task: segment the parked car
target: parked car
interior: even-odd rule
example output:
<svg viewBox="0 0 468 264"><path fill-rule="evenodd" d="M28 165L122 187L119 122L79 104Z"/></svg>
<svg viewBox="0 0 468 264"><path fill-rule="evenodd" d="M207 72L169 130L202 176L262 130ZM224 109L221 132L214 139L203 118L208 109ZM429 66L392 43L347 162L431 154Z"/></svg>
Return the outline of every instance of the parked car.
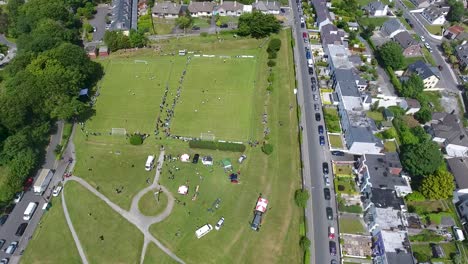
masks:
<svg viewBox="0 0 468 264"><path fill-rule="evenodd" d="M55 187L52 193L53 196L56 197L58 196L63 188L62 186L59 186Z"/></svg>
<svg viewBox="0 0 468 264"><path fill-rule="evenodd" d="M198 26L194 26L193 25L192 30L200 30L200 27Z"/></svg>
<svg viewBox="0 0 468 264"><path fill-rule="evenodd" d="M328 188L324 188L324 196L325 200L330 200L331 198L330 189Z"/></svg>
<svg viewBox="0 0 468 264"><path fill-rule="evenodd" d="M335 156L343 156L346 154L344 152L340 151L331 151L331 154Z"/></svg>
<svg viewBox="0 0 468 264"><path fill-rule="evenodd" d="M221 217L220 219L215 226L215 229L218 230L221 228L224 223L224 217Z"/></svg>
<svg viewBox="0 0 468 264"><path fill-rule="evenodd" d="M316 113L315 116L316 121L320 121L321 119L320 113Z"/></svg>
<svg viewBox="0 0 468 264"><path fill-rule="evenodd" d="M248 157L244 154L243 154L239 157L238 162L241 163Z"/></svg>
<svg viewBox="0 0 468 264"><path fill-rule="evenodd" d="M420 36L421 41L425 42L425 37L424 36Z"/></svg>
<svg viewBox="0 0 468 264"><path fill-rule="evenodd" d="M0 242L0 249L2 249L6 241L5 239L1 239Z"/></svg>
<svg viewBox="0 0 468 264"><path fill-rule="evenodd" d="M18 245L18 241L15 241L11 243L5 251L5 253L9 254L13 254L16 249Z"/></svg>
<svg viewBox="0 0 468 264"><path fill-rule="evenodd" d="M314 109L315 111L319 111L319 105L318 104L314 104Z"/></svg>
<svg viewBox="0 0 468 264"><path fill-rule="evenodd" d="M193 164L197 164L199 160L199 156L201 156L199 154L195 154L192 161Z"/></svg>
<svg viewBox="0 0 468 264"><path fill-rule="evenodd" d="M318 98L317 94L314 94L313 96L313 100L316 101L318 100Z"/></svg>
<svg viewBox="0 0 468 264"><path fill-rule="evenodd" d="M324 128L321 124L320 126L319 124L318 129L319 134L323 134L324 132Z"/></svg>
<svg viewBox="0 0 468 264"><path fill-rule="evenodd" d="M315 77L311 77L311 82L314 84L316 84L316 80Z"/></svg>
<svg viewBox="0 0 468 264"><path fill-rule="evenodd" d="M10 214L13 210L15 208L16 204L12 203L10 204L9 205L5 207L4 213L6 214Z"/></svg>
<svg viewBox="0 0 468 264"><path fill-rule="evenodd" d="M0 260L0 264L8 264L9 262L9 258L4 258Z"/></svg>
<svg viewBox="0 0 468 264"><path fill-rule="evenodd" d="M327 207L326 210L326 215L328 220L333 220L333 211L331 207Z"/></svg>
<svg viewBox="0 0 468 264"><path fill-rule="evenodd" d="M337 264L337 261L334 259L332 259L330 263L331 264Z"/></svg>
<svg viewBox="0 0 468 264"><path fill-rule="evenodd" d="M28 225L28 223L23 223L19 225L15 234L17 236L21 236L25 233L24 232Z"/></svg>
<svg viewBox="0 0 468 264"><path fill-rule="evenodd" d="M311 87L311 88L314 93L317 89L315 84L312 84Z"/></svg>
<svg viewBox="0 0 468 264"><path fill-rule="evenodd" d="M305 32L303 32L303 38L308 38L308 34Z"/></svg>
<svg viewBox="0 0 468 264"><path fill-rule="evenodd" d="M14 202L15 204L20 202L24 194L24 191L22 191L15 194Z"/></svg>
<svg viewBox="0 0 468 264"><path fill-rule="evenodd" d="M324 146L325 145L325 141L324 136L319 136L319 142L321 146Z"/></svg>
<svg viewBox="0 0 468 264"><path fill-rule="evenodd" d="M336 242L332 241L329 241L329 245L330 255L335 256L336 254Z"/></svg>
<svg viewBox="0 0 468 264"><path fill-rule="evenodd" d="M9 216L8 214L4 214L6 215L2 215L0 218L0 226L3 226L7 220Z"/></svg>
<svg viewBox="0 0 468 264"><path fill-rule="evenodd" d="M326 186L330 186L330 180L328 176L329 175L324 175L324 182Z"/></svg>
<svg viewBox="0 0 468 264"><path fill-rule="evenodd" d="M327 162L323 162L322 165L322 169L324 174L328 174L329 172L329 167Z"/></svg>
<svg viewBox="0 0 468 264"><path fill-rule="evenodd" d="M35 180L31 177L30 177L26 179L23 185L24 189L22 190L26 191L29 190L32 185L34 181Z"/></svg>
<svg viewBox="0 0 468 264"><path fill-rule="evenodd" d="M334 239L335 237L335 228L331 226L328 228L328 235L329 239Z"/></svg>

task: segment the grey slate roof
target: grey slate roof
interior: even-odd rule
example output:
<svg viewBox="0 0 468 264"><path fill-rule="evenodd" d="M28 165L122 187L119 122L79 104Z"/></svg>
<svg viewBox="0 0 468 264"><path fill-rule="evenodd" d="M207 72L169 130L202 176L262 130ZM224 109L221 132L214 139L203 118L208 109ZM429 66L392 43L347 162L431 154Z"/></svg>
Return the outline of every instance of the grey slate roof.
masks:
<svg viewBox="0 0 468 264"><path fill-rule="evenodd" d="M279 2L275 1L259 1L252 4L252 5L254 9L264 12L273 11L278 11L280 10L280 6Z"/></svg>
<svg viewBox="0 0 468 264"><path fill-rule="evenodd" d="M330 19L329 13L326 6L327 1L325 0L313 0L312 3L316 12L316 20L317 24L319 24L324 21L328 19Z"/></svg>
<svg viewBox="0 0 468 264"><path fill-rule="evenodd" d="M403 186L408 184L400 175L402 169L402 165L399 158L398 154L395 152L389 152L384 155L378 154L365 154L365 163L368 168L368 172L370 176L369 182L371 182L373 188L387 189L394 190L396 186Z"/></svg>
<svg viewBox="0 0 468 264"><path fill-rule="evenodd" d="M463 189L468 188L468 158L451 158L446 160L450 171L453 174L457 184L458 189Z"/></svg>
<svg viewBox="0 0 468 264"><path fill-rule="evenodd" d="M384 147L380 139L376 138L372 132L372 129L369 127L361 127L351 126L349 129L349 134L354 139L351 141L355 142L374 143L378 146Z"/></svg>
<svg viewBox="0 0 468 264"><path fill-rule="evenodd" d="M466 44L460 46L456 48L456 56L460 62L461 64L468 65L468 43L464 43Z"/></svg>
<svg viewBox="0 0 468 264"><path fill-rule="evenodd" d="M451 144L463 146L468 147L468 136L466 131L460 123L459 117L454 114L442 113L433 113L433 119L430 130L431 134L437 137L445 139L447 144Z"/></svg>
<svg viewBox="0 0 468 264"><path fill-rule="evenodd" d="M114 0L113 3L114 8L112 10L112 18L113 22L110 27L111 30L123 30L136 29L136 21L137 17L133 16L133 10L132 12L133 7L137 5L137 0Z"/></svg>
<svg viewBox="0 0 468 264"><path fill-rule="evenodd" d="M419 60L414 63L409 65L406 72L407 72L407 75L409 75L413 73L415 73L423 79L423 80L432 76L434 76L438 77L435 73L433 69L427 65L427 64L420 60Z"/></svg>
<svg viewBox="0 0 468 264"><path fill-rule="evenodd" d="M430 18L432 19L430 20L434 20L443 15L443 13L445 10L445 9L439 6L435 5L432 5L424 9L423 13Z"/></svg>
<svg viewBox="0 0 468 264"><path fill-rule="evenodd" d="M414 45L417 45L418 43L406 30L395 35L393 39L396 42L404 49Z"/></svg>
<svg viewBox="0 0 468 264"><path fill-rule="evenodd" d="M241 3L236 2L238 1L224 1L225 2L221 2L223 3L216 8L218 9L222 9L226 11L234 11L232 12L238 11L242 11L244 5Z"/></svg>
<svg viewBox="0 0 468 264"><path fill-rule="evenodd" d="M389 35L398 30L405 30L405 28L402 24L398 19L393 18L388 20L382 25L382 30L388 35Z"/></svg>
<svg viewBox="0 0 468 264"><path fill-rule="evenodd" d="M408 108L421 108L421 106L418 100L410 98L405 98L405 100L407 103Z"/></svg>
<svg viewBox="0 0 468 264"><path fill-rule="evenodd" d="M347 96L360 97L360 94L356 85L356 76L351 69L336 69L334 74L334 78L335 82L339 84L342 96Z"/></svg>
<svg viewBox="0 0 468 264"><path fill-rule="evenodd" d="M340 45L342 42L341 38L341 34L338 32L338 28L335 25L331 24L327 24L321 27L320 34L320 36L322 41L322 45L325 46L329 44L335 44Z"/></svg>
<svg viewBox="0 0 468 264"><path fill-rule="evenodd" d="M402 198L397 197L395 191L390 189L386 189L374 188L374 186L371 190L371 200L377 208L392 208L396 210L401 210L400 205L403 205L404 203Z"/></svg>
<svg viewBox="0 0 468 264"><path fill-rule="evenodd" d="M388 263L406 263L410 264L414 263L412 255L410 253L399 251L401 252L386 252Z"/></svg>
<svg viewBox="0 0 468 264"><path fill-rule="evenodd" d="M375 1L368 4L365 8L367 10L372 14L376 13L374 12L377 11L383 11L386 5L379 1Z"/></svg>
<svg viewBox="0 0 468 264"><path fill-rule="evenodd" d="M212 12L215 6L215 4L216 3L203 1L204 2L191 2L188 7L189 12L193 13L204 12Z"/></svg>
<svg viewBox="0 0 468 264"><path fill-rule="evenodd" d="M181 9L181 5L167 1L165 2L156 2L153 8L152 7L152 12L158 14L166 14L177 15L179 14Z"/></svg>

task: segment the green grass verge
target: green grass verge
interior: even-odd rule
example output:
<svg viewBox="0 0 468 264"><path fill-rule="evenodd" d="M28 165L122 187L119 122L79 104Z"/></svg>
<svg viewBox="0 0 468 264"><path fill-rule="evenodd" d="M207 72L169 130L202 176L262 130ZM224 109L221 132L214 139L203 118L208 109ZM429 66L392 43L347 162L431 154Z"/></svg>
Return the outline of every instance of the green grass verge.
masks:
<svg viewBox="0 0 468 264"><path fill-rule="evenodd" d="M387 152L396 152L397 150L397 146L395 141L388 141L384 142L384 151Z"/></svg>
<svg viewBox="0 0 468 264"><path fill-rule="evenodd" d="M163 35L170 34L176 25L175 23L175 19L169 19L157 18L153 18L153 20L154 32L158 35Z"/></svg>
<svg viewBox="0 0 468 264"><path fill-rule="evenodd" d="M442 106L440 101L441 95L439 92L435 92L430 91L432 92L424 92L424 93L427 97L428 101L433 104L433 108L432 110L436 112L444 112L444 108Z"/></svg>
<svg viewBox="0 0 468 264"><path fill-rule="evenodd" d="M367 111L366 113L367 117L371 118L372 119L377 122L379 121L383 121L384 120L383 115L381 112L377 111Z"/></svg>
<svg viewBox="0 0 468 264"><path fill-rule="evenodd" d="M143 195L139 202L138 206L141 213L148 216L154 216L160 214L166 207L168 202L168 198L166 194L162 193L158 194L159 198L158 202L157 197L154 193L158 190L152 190Z"/></svg>
<svg viewBox="0 0 468 264"><path fill-rule="evenodd" d="M153 243L149 243L148 246L147 250L145 255L144 264L152 264L156 263L161 264L176 264L177 262L170 257L163 251Z"/></svg>
<svg viewBox="0 0 468 264"><path fill-rule="evenodd" d="M403 16L399 17L398 18L402 24L406 27L407 30L411 30L412 29L408 22L407 22Z"/></svg>
<svg viewBox="0 0 468 264"><path fill-rule="evenodd" d="M413 9L417 7L413 4L413 3L408 0L403 0L404 5L409 9Z"/></svg>
<svg viewBox="0 0 468 264"><path fill-rule="evenodd" d="M425 27L431 34L436 35L441 35L441 34L443 27L440 25L425 25Z"/></svg>
<svg viewBox="0 0 468 264"><path fill-rule="evenodd" d="M139 263L141 252L143 244L143 235L138 229L117 213L101 200L78 183L74 182L70 182L65 185L65 197L72 222L82 245L87 258L90 263ZM49 248L50 254L56 254L56 252L51 252Z"/></svg>
<svg viewBox="0 0 468 264"><path fill-rule="evenodd" d="M239 19L238 17L226 16L220 16L219 19L220 22L223 23L238 23Z"/></svg>
<svg viewBox="0 0 468 264"><path fill-rule="evenodd" d="M211 21L210 23L211 18L193 18L193 26L199 26L201 28L209 28L210 26Z"/></svg>
<svg viewBox="0 0 468 264"><path fill-rule="evenodd" d="M435 67L436 65L437 67L437 64L434 58L427 48L425 47L423 47L422 50L424 57L426 61L426 62Z"/></svg>
<svg viewBox="0 0 468 264"><path fill-rule="evenodd" d="M339 221L340 233L355 234L362 234L366 233L366 231L360 220L356 218L345 217L341 217Z"/></svg>
<svg viewBox="0 0 468 264"><path fill-rule="evenodd" d="M335 133L339 133L341 132L340 121L338 115L337 109L325 107L323 110L325 124L328 132Z"/></svg>
<svg viewBox="0 0 468 264"><path fill-rule="evenodd" d="M21 262L26 264L31 263L37 264L44 263L68 263L72 264L77 263L81 263L81 259L68 226L63 211L61 198L60 196L52 200L52 207L44 214L27 247L21 260Z"/></svg>
<svg viewBox="0 0 468 264"><path fill-rule="evenodd" d="M331 147L334 148L338 149L342 149L343 147L343 143L342 139L340 135L328 135Z"/></svg>

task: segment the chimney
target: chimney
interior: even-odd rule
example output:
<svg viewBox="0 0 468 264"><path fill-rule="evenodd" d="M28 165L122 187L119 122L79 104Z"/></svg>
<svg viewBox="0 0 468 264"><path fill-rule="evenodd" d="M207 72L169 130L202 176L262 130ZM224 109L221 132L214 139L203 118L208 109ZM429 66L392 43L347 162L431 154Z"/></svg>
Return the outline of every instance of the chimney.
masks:
<svg viewBox="0 0 468 264"><path fill-rule="evenodd" d="M255 4L256 3L258 3L258 0L256 0Z"/></svg>
<svg viewBox="0 0 468 264"><path fill-rule="evenodd" d="M223 0L220 0L220 5L223 5Z"/></svg>
<svg viewBox="0 0 468 264"><path fill-rule="evenodd" d="M238 6L237 5L237 1L234 1L234 7Z"/></svg>

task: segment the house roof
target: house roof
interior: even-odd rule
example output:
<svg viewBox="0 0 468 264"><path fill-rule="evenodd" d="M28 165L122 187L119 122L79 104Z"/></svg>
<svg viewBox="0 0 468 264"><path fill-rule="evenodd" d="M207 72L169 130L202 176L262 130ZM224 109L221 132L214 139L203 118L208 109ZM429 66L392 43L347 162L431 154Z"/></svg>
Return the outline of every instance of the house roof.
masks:
<svg viewBox="0 0 468 264"><path fill-rule="evenodd" d="M222 9L226 11L242 11L244 6L242 3L238 3L237 1L222 1L222 4L217 7L218 11L220 9Z"/></svg>
<svg viewBox="0 0 468 264"><path fill-rule="evenodd" d="M215 6L215 3L211 2L204 1L202 2L191 2L188 7L189 12L193 13L204 12L212 12Z"/></svg>
<svg viewBox="0 0 468 264"><path fill-rule="evenodd" d="M456 55L459 60L466 65L468 64L468 43L464 43L466 44L457 47L456 50Z"/></svg>
<svg viewBox="0 0 468 264"><path fill-rule="evenodd" d="M254 9L265 12L270 11L278 11L280 10L280 6L279 2L275 1L259 1L252 4L252 5Z"/></svg>
<svg viewBox="0 0 468 264"><path fill-rule="evenodd" d="M393 37L394 41L398 43L403 49L405 49L409 47L414 45L418 45L418 43L407 31L403 31L397 34Z"/></svg>
<svg viewBox="0 0 468 264"><path fill-rule="evenodd" d="M323 26L322 26L320 31L322 43L325 46L331 44L341 45L342 43L341 34L336 26L332 24L327 24Z"/></svg>
<svg viewBox="0 0 468 264"><path fill-rule="evenodd" d="M100 47L99 48L99 52L108 52L108 50L109 50L107 46L102 46Z"/></svg>
<svg viewBox="0 0 468 264"><path fill-rule="evenodd" d="M457 35L463 32L464 32L464 28L458 25L453 25L455 26L452 26L448 28L447 27L447 31L451 32L452 34Z"/></svg>
<svg viewBox="0 0 468 264"><path fill-rule="evenodd" d="M417 3L418 3L419 6L420 4L428 2L428 0L410 0Z"/></svg>
<svg viewBox="0 0 468 264"><path fill-rule="evenodd" d="M167 1L165 2L155 2L153 9L152 7L152 12L158 14L168 14L177 15L179 14L181 9L181 5Z"/></svg>
<svg viewBox="0 0 468 264"><path fill-rule="evenodd" d="M421 106L418 100L410 98L405 98L405 100L407 103L408 108L415 108L420 109L421 107Z"/></svg>
<svg viewBox="0 0 468 264"><path fill-rule="evenodd" d="M468 173L467 175L468 167L468 158L451 158L446 160L450 171L454 176L456 182L459 189L464 189L468 188Z"/></svg>
<svg viewBox="0 0 468 264"><path fill-rule="evenodd" d="M415 73L424 80L432 76L437 76L435 77L439 78L435 73L433 69L427 65L427 64L420 60L419 60L414 63L409 65L406 72L407 74L405 75L410 75L413 73Z"/></svg>
<svg viewBox="0 0 468 264"><path fill-rule="evenodd" d="M319 24L327 20L327 19L330 20L330 16L326 6L327 2L326 0L313 0L312 3L314 7L316 14L316 20L317 24Z"/></svg>
<svg viewBox="0 0 468 264"><path fill-rule="evenodd" d="M396 210L400 210L401 209L401 205L404 205L403 199L399 197L396 196L396 192L393 190L388 189L372 188L371 191L371 200L374 205L378 208L392 208Z"/></svg>
<svg viewBox="0 0 468 264"><path fill-rule="evenodd" d="M405 28L402 24L398 19L392 18L383 23L382 28L382 29L387 35L391 35L392 33L397 31L400 30L405 30Z"/></svg>
<svg viewBox="0 0 468 264"><path fill-rule="evenodd" d="M434 136L440 138L446 139L446 144L451 144L468 147L468 136L466 131L460 123L458 116L454 114L442 113L435 115L437 113L433 113L433 118L431 126L431 131ZM438 116L440 118L433 119Z"/></svg>
<svg viewBox="0 0 468 264"><path fill-rule="evenodd" d="M348 58L349 54L349 50L346 49L343 45L329 44L325 46L328 48L329 61L331 61L333 69L340 69L338 68L347 69L351 69L353 66L351 62L350 62Z"/></svg>
<svg viewBox="0 0 468 264"><path fill-rule="evenodd" d="M373 14L377 11L382 11L384 10L386 5L379 1L375 1L368 4L365 8L367 10L372 14Z"/></svg>
<svg viewBox="0 0 468 264"><path fill-rule="evenodd" d="M349 135L353 138L353 142L370 143L374 143L379 146L383 147L383 145L380 139L376 138L374 134L372 132L372 128L369 126L351 126L349 129Z"/></svg>
<svg viewBox="0 0 468 264"><path fill-rule="evenodd" d="M132 22L133 12L132 13L133 2L137 2L134 0L113 0L112 18L113 22L110 27L111 30L130 30L128 29L132 28Z"/></svg>
<svg viewBox="0 0 468 264"><path fill-rule="evenodd" d="M339 84L339 88L343 97L344 96L360 97L360 92L359 94L358 88L356 84L356 77L352 70L350 69L336 69L334 75L334 80Z"/></svg>
<svg viewBox="0 0 468 264"><path fill-rule="evenodd" d="M396 186L404 186L408 185L406 180L400 176L402 169L402 165L396 152L388 152L383 155L381 154L365 154L364 156L365 160L364 163L367 167L369 176L370 176L369 181L372 185L373 188L385 189L394 190Z"/></svg>
<svg viewBox="0 0 468 264"><path fill-rule="evenodd" d="M383 110L383 113L384 117L388 118L390 117L394 117L394 116L393 112L386 108Z"/></svg>
<svg viewBox="0 0 468 264"><path fill-rule="evenodd" d="M441 7L436 5L432 5L424 9L423 13L432 20L434 20L444 15L444 11L446 11Z"/></svg>

